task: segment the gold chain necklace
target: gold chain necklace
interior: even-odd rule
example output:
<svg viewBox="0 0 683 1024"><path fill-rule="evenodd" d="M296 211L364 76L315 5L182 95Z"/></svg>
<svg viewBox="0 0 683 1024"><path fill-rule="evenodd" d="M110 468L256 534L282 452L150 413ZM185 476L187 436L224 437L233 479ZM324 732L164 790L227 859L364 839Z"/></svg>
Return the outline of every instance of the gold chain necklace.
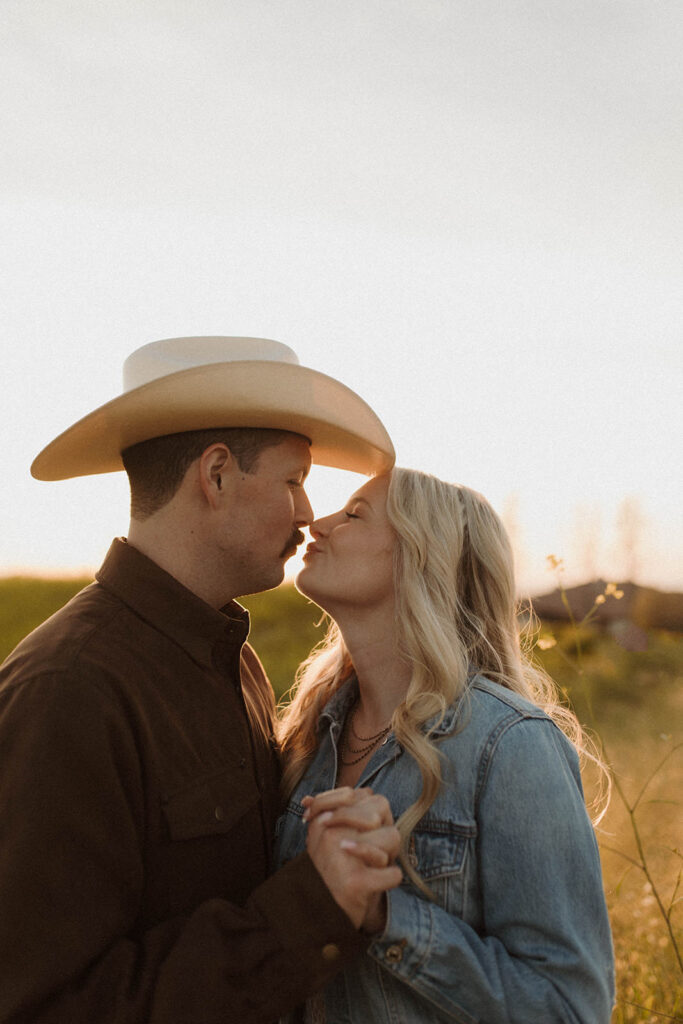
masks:
<svg viewBox="0 0 683 1024"><path fill-rule="evenodd" d="M368 737L360 737L353 728L353 719L357 705L357 700L348 713L341 739L339 755L341 763L345 766L351 766L357 764L364 759L367 755L389 732L391 728L391 723L372 736ZM359 742L366 744L360 748L352 748L349 741L349 731ZM358 754L359 756L351 760L345 760L344 754Z"/></svg>

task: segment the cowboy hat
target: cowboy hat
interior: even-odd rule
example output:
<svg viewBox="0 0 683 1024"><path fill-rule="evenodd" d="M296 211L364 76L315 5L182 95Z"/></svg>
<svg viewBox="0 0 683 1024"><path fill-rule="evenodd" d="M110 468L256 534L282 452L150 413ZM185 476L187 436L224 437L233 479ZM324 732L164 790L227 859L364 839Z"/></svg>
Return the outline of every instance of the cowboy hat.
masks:
<svg viewBox="0 0 683 1024"><path fill-rule="evenodd" d="M39 453L31 467L32 476L41 480L54 480L122 470L121 452L132 445L159 436L205 428L252 427L286 429L309 438L313 462L372 475L388 471L396 459L392 443L379 418L359 396L335 379L299 364L297 356L288 346L268 339L217 337L188 337L155 341L133 352L124 363L123 393L73 424Z"/></svg>

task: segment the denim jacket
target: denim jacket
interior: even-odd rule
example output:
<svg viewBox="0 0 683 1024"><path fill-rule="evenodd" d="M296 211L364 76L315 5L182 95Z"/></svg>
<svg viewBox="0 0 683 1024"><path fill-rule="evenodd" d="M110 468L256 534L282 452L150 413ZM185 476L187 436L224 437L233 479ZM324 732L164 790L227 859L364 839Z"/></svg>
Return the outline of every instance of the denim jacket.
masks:
<svg viewBox="0 0 683 1024"><path fill-rule="evenodd" d="M432 902L407 879L388 895L385 932L373 938L367 952L333 979L324 994L326 1024L425 1024L444 1021L474 1024L608 1024L614 999L613 953L596 840L585 808L576 753L572 745L542 710L507 689L480 676L473 677L464 696L431 732L442 755L443 786L411 837L409 857L435 897ZM277 825L276 857L281 865L305 848L302 797L335 787L338 737L357 690L356 680L349 680L331 699L320 716L320 747ZM422 787L419 768L391 735L370 759L359 781L387 797L395 819L415 801Z"/></svg>

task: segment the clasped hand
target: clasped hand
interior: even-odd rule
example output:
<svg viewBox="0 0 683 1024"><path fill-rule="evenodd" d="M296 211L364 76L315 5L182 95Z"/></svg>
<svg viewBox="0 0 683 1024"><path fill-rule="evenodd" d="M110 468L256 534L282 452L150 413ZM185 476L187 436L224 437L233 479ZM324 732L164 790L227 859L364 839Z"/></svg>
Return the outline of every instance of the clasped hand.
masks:
<svg viewBox="0 0 683 1024"><path fill-rule="evenodd" d="M307 849L312 860L335 899L356 926L370 933L383 931L386 920L386 891L399 885L402 877L401 869L394 863L400 849L400 836L394 824L390 807L385 797L375 794L369 788L357 789L342 787L302 800L305 808L304 820L308 822Z"/></svg>

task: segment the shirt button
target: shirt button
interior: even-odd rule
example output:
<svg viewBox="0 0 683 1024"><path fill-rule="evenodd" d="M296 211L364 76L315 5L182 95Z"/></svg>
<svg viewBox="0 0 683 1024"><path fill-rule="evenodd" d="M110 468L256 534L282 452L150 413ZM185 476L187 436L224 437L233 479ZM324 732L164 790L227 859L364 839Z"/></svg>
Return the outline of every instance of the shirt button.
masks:
<svg viewBox="0 0 683 1024"><path fill-rule="evenodd" d="M225 816L223 808L220 806L216 806L214 811L214 815L217 821L223 821Z"/></svg>
<svg viewBox="0 0 683 1024"><path fill-rule="evenodd" d="M385 956L386 961L390 963L398 963L402 960L403 954L403 949L401 945L397 944L393 944L386 949Z"/></svg>
<svg viewBox="0 0 683 1024"><path fill-rule="evenodd" d="M336 961L340 955L339 947L333 943L327 943L322 949L321 953L324 960L329 963Z"/></svg>

